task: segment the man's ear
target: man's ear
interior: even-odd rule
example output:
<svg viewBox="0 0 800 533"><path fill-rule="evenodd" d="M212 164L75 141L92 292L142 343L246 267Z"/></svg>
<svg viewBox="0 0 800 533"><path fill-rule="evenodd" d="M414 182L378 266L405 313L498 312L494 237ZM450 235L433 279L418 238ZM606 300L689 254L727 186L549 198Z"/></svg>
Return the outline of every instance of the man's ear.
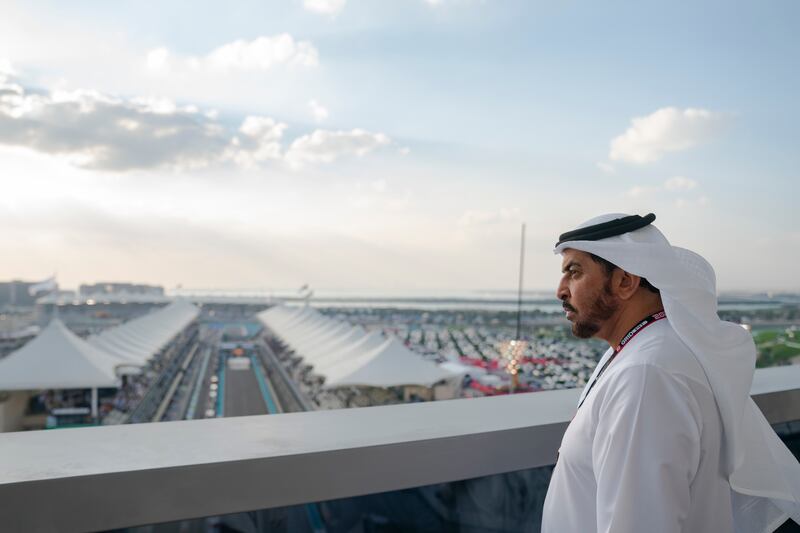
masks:
<svg viewBox="0 0 800 533"><path fill-rule="evenodd" d="M612 284L618 297L624 300L630 299L636 292L640 286L641 277L629 273L619 268L613 271Z"/></svg>

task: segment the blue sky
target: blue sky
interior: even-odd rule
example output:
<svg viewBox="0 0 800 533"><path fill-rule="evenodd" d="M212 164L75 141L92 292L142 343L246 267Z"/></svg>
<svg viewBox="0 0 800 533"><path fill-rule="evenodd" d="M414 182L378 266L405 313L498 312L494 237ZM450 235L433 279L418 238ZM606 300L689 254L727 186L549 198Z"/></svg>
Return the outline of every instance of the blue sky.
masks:
<svg viewBox="0 0 800 533"><path fill-rule="evenodd" d="M545 2L502 0L288 0L221 5L217 2L33 2L6 8L0 31L0 82L16 88L0 107L0 184L7 193L0 207L8 231L0 239L13 258L0 267L0 277L36 278L56 271L63 286L100 279L127 279L192 287L290 288L307 282L322 288L393 290L512 288L520 222L529 225L527 280L532 288L547 289L557 281L559 261L549 252L556 235L597 214L611 211L656 212L659 226L674 243L699 251L716 266L720 289L796 290L800 240L796 210L800 76L799 6L794 2L604 2Z"/></svg>

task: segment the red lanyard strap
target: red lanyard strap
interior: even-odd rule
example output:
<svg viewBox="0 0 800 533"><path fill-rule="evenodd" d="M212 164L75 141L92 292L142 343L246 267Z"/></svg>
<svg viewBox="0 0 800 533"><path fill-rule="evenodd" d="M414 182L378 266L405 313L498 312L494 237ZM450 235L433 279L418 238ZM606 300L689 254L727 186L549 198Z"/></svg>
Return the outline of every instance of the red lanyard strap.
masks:
<svg viewBox="0 0 800 533"><path fill-rule="evenodd" d="M615 354L620 352L627 344L632 339L645 328L653 323L666 317L665 311L663 310L645 318L634 326L630 331L623 336L620 342L614 350Z"/></svg>
<svg viewBox="0 0 800 533"><path fill-rule="evenodd" d="M611 363L628 343L639 333L648 326L662 319L666 318L666 313L662 310L645 318L639 322L624 335L612 354L601 368L595 378L591 383L587 392L584 396L578 407L580 408L588 396L594 386Z"/></svg>

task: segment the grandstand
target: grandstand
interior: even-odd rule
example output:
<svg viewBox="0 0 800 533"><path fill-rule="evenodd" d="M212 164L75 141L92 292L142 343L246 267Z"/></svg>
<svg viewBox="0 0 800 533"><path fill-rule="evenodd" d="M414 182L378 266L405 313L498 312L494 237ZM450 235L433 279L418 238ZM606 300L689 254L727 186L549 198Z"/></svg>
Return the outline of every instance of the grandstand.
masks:
<svg viewBox="0 0 800 533"><path fill-rule="evenodd" d="M303 384L308 394L319 407L327 408L351 405L377 405L405 402L415 399L449 399L458 397L463 374L427 360L403 345L395 337L388 337L379 331L367 332L362 328L324 316L314 308L275 306L257 315L268 329L275 347L283 360L287 362L296 380Z"/></svg>
<svg viewBox="0 0 800 533"><path fill-rule="evenodd" d="M199 310L189 302L177 301L84 340L71 331L56 317L32 340L0 360L0 390L9 396L10 400L0 403L0 430L35 429L40 423L39 417L25 417L32 405L47 403L43 406L49 412L64 407L58 399L65 396L42 395L43 391L73 391L69 396L71 403L88 403L90 410L84 422L91 424L125 421L128 415L139 410L147 397L160 395L159 385L167 376L183 346L193 337L192 325Z"/></svg>

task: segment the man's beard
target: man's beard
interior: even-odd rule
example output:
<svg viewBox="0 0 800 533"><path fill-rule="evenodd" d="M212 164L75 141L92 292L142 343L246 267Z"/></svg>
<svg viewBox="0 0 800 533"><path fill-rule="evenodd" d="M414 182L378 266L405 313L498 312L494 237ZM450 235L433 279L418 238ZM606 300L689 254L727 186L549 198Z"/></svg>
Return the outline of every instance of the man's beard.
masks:
<svg viewBox="0 0 800 533"><path fill-rule="evenodd" d="M591 338L599 331L605 321L612 317L619 307L619 303L615 301L611 292L610 279L608 279L603 288L588 310L579 313L571 306L568 307L576 313L576 317L571 327L573 335L579 338ZM565 306L570 305L565 301Z"/></svg>

